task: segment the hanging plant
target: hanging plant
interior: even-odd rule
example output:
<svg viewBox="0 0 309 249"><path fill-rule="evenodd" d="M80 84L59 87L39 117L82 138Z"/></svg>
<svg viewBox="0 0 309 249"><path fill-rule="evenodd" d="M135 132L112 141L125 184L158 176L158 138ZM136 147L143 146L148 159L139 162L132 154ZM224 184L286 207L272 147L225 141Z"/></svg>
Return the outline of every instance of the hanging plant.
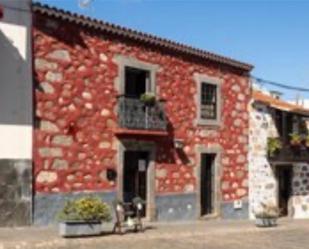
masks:
<svg viewBox="0 0 309 249"><path fill-rule="evenodd" d="M293 146L300 146L302 143L302 138L300 134L296 133L292 133L291 135L290 133L290 144Z"/></svg>
<svg viewBox="0 0 309 249"><path fill-rule="evenodd" d="M267 149L268 153L271 157L275 155L275 153L282 149L282 143L279 138L270 137L268 138Z"/></svg>
<svg viewBox="0 0 309 249"><path fill-rule="evenodd" d="M154 105L156 100L155 94L153 93L145 93L140 96L140 100L146 105Z"/></svg>

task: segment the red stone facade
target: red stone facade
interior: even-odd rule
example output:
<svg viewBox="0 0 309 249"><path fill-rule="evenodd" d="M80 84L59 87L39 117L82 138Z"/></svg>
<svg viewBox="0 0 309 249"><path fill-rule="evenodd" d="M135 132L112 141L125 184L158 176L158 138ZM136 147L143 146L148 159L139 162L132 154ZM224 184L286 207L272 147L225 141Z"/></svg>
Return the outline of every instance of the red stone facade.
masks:
<svg viewBox="0 0 309 249"><path fill-rule="evenodd" d="M248 142L248 112L247 108L250 97L248 78L230 67L201 60L182 57L129 41L90 31L74 24L55 19L51 20L41 14L34 14L33 42L35 65L35 110L36 126L34 136L34 153L35 193L67 192L93 190L100 191L117 191L117 182L107 180L106 169L117 169L117 137L114 131L118 128L116 108L118 92L115 87L115 79L118 75L118 67L114 59L117 54L160 66L156 76L156 84L161 98L166 100L165 112L169 121L168 136L133 136L140 139L155 141L157 145L156 166L156 193L189 193L197 191L196 169L199 155L196 151L196 144L208 147L212 145L220 145L223 150L221 161L222 169L221 181L222 197L224 201L239 199L248 196L248 170L247 166ZM196 126L195 121L198 112L195 100L197 85L194 79L195 72L222 79L222 123L221 127ZM184 139L183 153L179 153L173 146L174 138Z"/></svg>

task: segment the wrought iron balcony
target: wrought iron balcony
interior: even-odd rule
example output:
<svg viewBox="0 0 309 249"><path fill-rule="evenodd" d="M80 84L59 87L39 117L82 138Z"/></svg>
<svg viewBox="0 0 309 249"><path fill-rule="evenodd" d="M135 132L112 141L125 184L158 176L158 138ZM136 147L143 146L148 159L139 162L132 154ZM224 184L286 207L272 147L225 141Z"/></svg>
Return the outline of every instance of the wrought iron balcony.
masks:
<svg viewBox="0 0 309 249"><path fill-rule="evenodd" d="M119 127L123 128L135 130L149 130L162 131L166 131L167 124L164 111L164 101L157 101L151 104L146 104L142 101L138 99L125 97L126 96L120 96L118 99L118 113Z"/></svg>
<svg viewBox="0 0 309 249"><path fill-rule="evenodd" d="M309 162L309 149L305 146L301 144L302 145L297 146L293 146L289 144L285 144L282 148L276 152L271 156L269 156L270 161L275 162Z"/></svg>

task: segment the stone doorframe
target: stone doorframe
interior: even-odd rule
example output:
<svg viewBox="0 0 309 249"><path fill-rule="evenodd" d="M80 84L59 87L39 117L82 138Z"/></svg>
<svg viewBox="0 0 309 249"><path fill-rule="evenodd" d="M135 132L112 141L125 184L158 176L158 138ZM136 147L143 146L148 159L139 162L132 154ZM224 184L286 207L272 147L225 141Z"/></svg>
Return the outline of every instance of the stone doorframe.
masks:
<svg viewBox="0 0 309 249"><path fill-rule="evenodd" d="M198 157L197 162L196 172L197 186L197 218L201 218L201 206L200 202L201 200L201 155L204 154L216 154L216 156L214 164L214 171L215 176L214 183L215 188L214 191L215 194L213 198L214 204L214 210L213 214L208 215L204 218L213 218L220 217L221 208L220 207L221 202L222 198L221 191L221 180L222 170L221 163L222 153L222 149L220 145L212 145L209 147L204 146L206 145L197 145L195 150Z"/></svg>
<svg viewBox="0 0 309 249"><path fill-rule="evenodd" d="M156 215L155 198L155 167L156 147L155 143L146 141L135 140L131 139L126 139L124 140L119 140L118 151L117 181L117 197L119 200L123 200L123 189L124 183L123 185L124 162L124 152L128 150L133 151L144 151L149 152L149 162L147 170L147 194L146 215L146 219L150 221L155 220Z"/></svg>

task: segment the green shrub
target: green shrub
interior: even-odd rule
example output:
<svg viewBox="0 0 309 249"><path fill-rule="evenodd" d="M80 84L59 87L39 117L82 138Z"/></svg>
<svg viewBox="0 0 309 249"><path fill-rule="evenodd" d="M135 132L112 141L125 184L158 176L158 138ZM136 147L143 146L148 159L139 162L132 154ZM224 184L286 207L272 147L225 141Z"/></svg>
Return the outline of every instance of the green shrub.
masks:
<svg viewBox="0 0 309 249"><path fill-rule="evenodd" d="M276 152L281 149L282 149L282 144L279 138L274 138L270 137L269 139L268 137L268 142L267 146L268 154L271 156L273 156L275 152Z"/></svg>
<svg viewBox="0 0 309 249"><path fill-rule="evenodd" d="M109 206L98 198L92 197L84 197L75 200L66 202L64 207L58 216L59 220L68 221L105 221L107 222L111 220L111 212Z"/></svg>

